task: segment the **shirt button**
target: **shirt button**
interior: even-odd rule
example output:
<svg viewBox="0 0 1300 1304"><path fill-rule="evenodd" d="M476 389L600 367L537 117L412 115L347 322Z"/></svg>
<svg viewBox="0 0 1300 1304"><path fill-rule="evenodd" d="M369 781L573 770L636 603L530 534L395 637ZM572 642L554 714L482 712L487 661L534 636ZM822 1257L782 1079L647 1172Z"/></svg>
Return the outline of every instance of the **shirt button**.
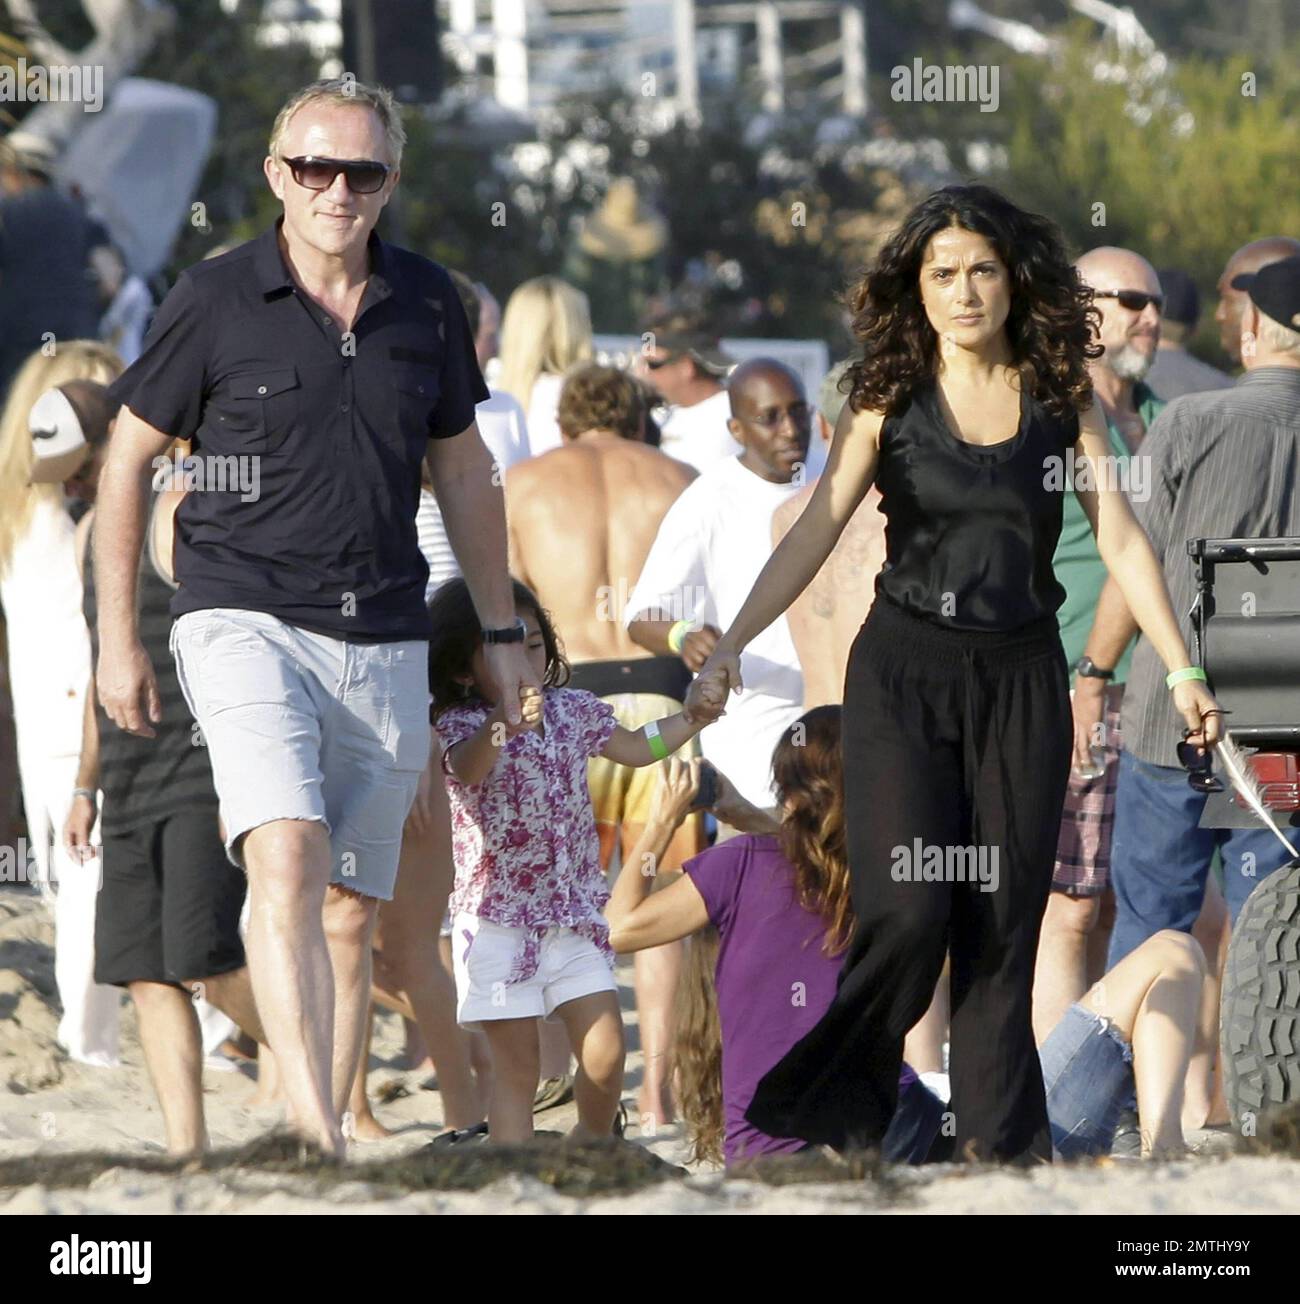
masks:
<svg viewBox="0 0 1300 1304"><path fill-rule="evenodd" d="M348 404L344 403L346 404L341 405L341 412L345 413L349 412L350 408Z"/></svg>
<svg viewBox="0 0 1300 1304"><path fill-rule="evenodd" d="M264 385L258 387L258 392L261 396L267 392L267 387Z"/></svg>
<svg viewBox="0 0 1300 1304"><path fill-rule="evenodd" d="M328 316L324 316L323 319L324 324L328 325L332 325L332 318Z"/></svg>

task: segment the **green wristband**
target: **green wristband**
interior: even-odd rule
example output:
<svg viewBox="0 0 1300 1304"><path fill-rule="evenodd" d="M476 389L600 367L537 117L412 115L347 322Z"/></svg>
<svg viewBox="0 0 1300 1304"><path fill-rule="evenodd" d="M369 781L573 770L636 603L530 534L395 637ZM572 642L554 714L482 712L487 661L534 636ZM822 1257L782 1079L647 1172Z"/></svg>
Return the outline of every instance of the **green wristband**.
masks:
<svg viewBox="0 0 1300 1304"><path fill-rule="evenodd" d="M680 620L673 624L667 637L667 643L671 651L676 655L680 655L683 649L686 636L692 625L692 621Z"/></svg>
<svg viewBox="0 0 1300 1304"><path fill-rule="evenodd" d="M669 750L661 735L658 721L650 721L645 724L644 731L652 756L658 760L664 760L670 755Z"/></svg>
<svg viewBox="0 0 1300 1304"><path fill-rule="evenodd" d="M1202 681L1207 681L1207 676L1203 667L1197 666L1190 666L1169 673L1166 677L1167 688L1171 689L1180 683L1193 680Z"/></svg>

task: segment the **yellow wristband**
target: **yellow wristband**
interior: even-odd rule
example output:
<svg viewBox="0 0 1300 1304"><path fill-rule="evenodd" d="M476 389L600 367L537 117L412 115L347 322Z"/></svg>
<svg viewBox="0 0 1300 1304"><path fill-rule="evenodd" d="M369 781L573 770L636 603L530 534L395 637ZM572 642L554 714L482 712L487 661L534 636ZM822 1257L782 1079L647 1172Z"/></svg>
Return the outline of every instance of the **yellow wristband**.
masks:
<svg viewBox="0 0 1300 1304"><path fill-rule="evenodd" d="M1169 673L1166 678L1167 689L1171 689L1180 683L1193 680L1207 681L1207 676L1203 667L1197 666L1190 666Z"/></svg>
<svg viewBox="0 0 1300 1304"><path fill-rule="evenodd" d="M679 620L673 624L667 637L667 643L671 651L676 655L681 655L687 633L690 631L693 622L685 620Z"/></svg>

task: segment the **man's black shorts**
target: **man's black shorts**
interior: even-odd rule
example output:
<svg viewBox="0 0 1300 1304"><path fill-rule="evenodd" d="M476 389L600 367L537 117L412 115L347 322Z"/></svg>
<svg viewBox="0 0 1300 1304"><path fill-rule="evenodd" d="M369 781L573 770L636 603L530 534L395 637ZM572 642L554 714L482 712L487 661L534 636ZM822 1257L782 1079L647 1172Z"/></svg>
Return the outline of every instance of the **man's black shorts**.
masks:
<svg viewBox="0 0 1300 1304"><path fill-rule="evenodd" d="M246 891L246 877L228 860L219 832L216 807L172 815L104 839L102 884L96 908L94 977L98 983L122 985L135 981L170 983L210 977L242 968L246 961L238 927Z"/></svg>

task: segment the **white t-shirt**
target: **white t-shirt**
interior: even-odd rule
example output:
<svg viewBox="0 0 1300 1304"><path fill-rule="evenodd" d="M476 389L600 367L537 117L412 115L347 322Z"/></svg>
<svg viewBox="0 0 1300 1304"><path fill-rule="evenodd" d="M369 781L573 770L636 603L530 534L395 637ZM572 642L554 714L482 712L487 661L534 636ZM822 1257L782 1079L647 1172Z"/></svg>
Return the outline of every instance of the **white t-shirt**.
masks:
<svg viewBox="0 0 1300 1304"><path fill-rule="evenodd" d="M78 757L81 752L85 696L91 675L90 639L83 613L83 587L77 569L75 526L61 498L41 494L36 501L27 530L16 540L8 567L0 577L0 603L4 608L8 645L8 666L16 729L18 759L25 783L31 781L38 761L48 757Z"/></svg>
<svg viewBox="0 0 1300 1304"><path fill-rule="evenodd" d="M503 475L508 468L530 456L529 436L522 407L512 396L503 391L492 391L490 398L476 405L476 419L481 436ZM462 573L448 539L440 508L433 493L422 489L416 518L419 546L429 565L430 573L426 591L426 603L437 588L447 580Z"/></svg>
<svg viewBox="0 0 1300 1304"><path fill-rule="evenodd" d="M562 376L542 372L536 377L529 399L527 414L530 455L536 456L561 446L563 441L557 418L558 405L564 381Z"/></svg>
<svg viewBox="0 0 1300 1304"><path fill-rule="evenodd" d="M744 451L727 429L727 423L731 416L729 396L725 388L696 405L672 408L661 426L661 451L702 471L708 470L724 459L734 458Z"/></svg>
<svg viewBox="0 0 1300 1304"><path fill-rule="evenodd" d="M715 625L725 632L730 627L772 551L771 520L776 507L800 491L797 484L772 484L746 469L736 458L727 458L705 471L683 491L666 514L624 612L625 624L653 607L677 618ZM772 752L784 729L802 714L803 676L784 613L748 645L740 661L745 690L727 701L726 716L700 732L702 751L748 801L765 808L775 803L770 774Z"/></svg>

